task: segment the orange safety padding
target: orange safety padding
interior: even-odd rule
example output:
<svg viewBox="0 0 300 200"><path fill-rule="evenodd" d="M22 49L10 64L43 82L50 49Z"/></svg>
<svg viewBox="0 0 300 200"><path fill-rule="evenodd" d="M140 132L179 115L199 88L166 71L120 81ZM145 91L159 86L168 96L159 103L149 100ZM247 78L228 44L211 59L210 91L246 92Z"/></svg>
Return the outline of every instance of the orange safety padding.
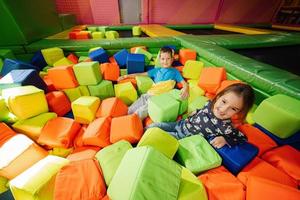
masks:
<svg viewBox="0 0 300 200"><path fill-rule="evenodd" d="M141 119L135 114L124 116L113 118L111 124L110 138L110 142L113 143L117 142L123 139L133 144L138 142L142 136L143 132L143 127Z"/></svg>
<svg viewBox="0 0 300 200"><path fill-rule="evenodd" d="M70 148L73 144L73 140L79 131L81 127L81 125L77 122L72 119L63 117L58 117L48 121L45 126L44 126L38 139L38 143L42 145L46 145L53 148L54 147Z"/></svg>
<svg viewBox="0 0 300 200"><path fill-rule="evenodd" d="M104 63L100 65L100 69L103 76L103 79L113 81L117 81L119 77L120 71L119 67L117 63Z"/></svg>
<svg viewBox="0 0 300 200"><path fill-rule="evenodd" d="M116 63L117 65L117 62L113 56L109 57L109 62L112 63Z"/></svg>
<svg viewBox="0 0 300 200"><path fill-rule="evenodd" d="M248 181L247 184L246 200L256 200L260 199L267 200L280 200L278 199L299 200L300 198L300 192L299 190L279 183L265 179L259 177L251 176Z"/></svg>
<svg viewBox="0 0 300 200"><path fill-rule="evenodd" d="M123 101L116 97L112 97L110 98L104 99L101 103L96 113L96 117L103 117L108 116L113 117L117 117L125 115L127 115L128 111L128 107Z"/></svg>
<svg viewBox="0 0 300 200"><path fill-rule="evenodd" d="M63 91L54 91L46 94L46 98L48 103L49 111L54 112L59 116L63 116L71 110L71 103L68 98Z"/></svg>
<svg viewBox="0 0 300 200"><path fill-rule="evenodd" d="M78 58L75 54L71 53L67 56L68 59L75 64L79 63L78 62Z"/></svg>
<svg viewBox="0 0 300 200"><path fill-rule="evenodd" d="M15 131L10 128L9 126L2 122L0 122L0 147L8 140L12 137L16 135Z"/></svg>
<svg viewBox="0 0 300 200"><path fill-rule="evenodd" d="M275 141L274 141L267 135L257 128L249 124L244 124L238 127L239 132L240 131L245 135L247 136L249 142L257 147L258 147L259 151L258 155L259 157L265 152L273 148L277 147L277 145Z"/></svg>
<svg viewBox="0 0 300 200"><path fill-rule="evenodd" d="M126 78L120 81L118 81L118 84L121 83L131 82L132 84L135 88L136 90L137 88L137 82L135 78Z"/></svg>
<svg viewBox="0 0 300 200"><path fill-rule="evenodd" d="M195 50L189 49L180 49L179 52L179 59L180 63L184 65L187 60L196 60L196 58L197 54Z"/></svg>
<svg viewBox="0 0 300 200"><path fill-rule="evenodd" d="M75 76L72 66L60 66L58 67L54 67L48 70L48 75L51 80L53 84L56 89L65 89L74 88L78 86L78 83Z"/></svg>
<svg viewBox="0 0 300 200"><path fill-rule="evenodd" d="M245 185L247 185L248 178L251 176L257 176L263 178L280 183L286 185L296 188L297 188L297 181L283 172L276 168L271 165L265 161L256 157L238 174L237 178Z"/></svg>
<svg viewBox="0 0 300 200"><path fill-rule="evenodd" d="M279 147L269 151L265 153L262 157L262 159L284 172L288 174L290 176L297 180L299 187L300 185L300 152L288 145L284 145L284 146Z"/></svg>
<svg viewBox="0 0 300 200"><path fill-rule="evenodd" d="M229 86L237 83L243 83L239 80L223 80L220 85L220 86L217 91L216 94L217 94Z"/></svg>
<svg viewBox="0 0 300 200"><path fill-rule="evenodd" d="M130 49L130 53L135 53L135 50L138 48L144 49L146 52L147 48L146 46L136 46L131 48Z"/></svg>
<svg viewBox="0 0 300 200"><path fill-rule="evenodd" d="M85 159L87 160L74 161L69 164L61 169L56 176L55 182L54 193L54 199L57 200L75 199L98 200L102 198L106 195L106 187L98 162L92 159Z"/></svg>
<svg viewBox="0 0 300 200"><path fill-rule="evenodd" d="M14 160L7 166L1 169L0 170L0 176L2 176L10 180L14 178L33 165L48 155L48 152L37 144L33 143L33 144Z"/></svg>
<svg viewBox="0 0 300 200"><path fill-rule="evenodd" d="M210 170L198 176L198 179L202 182L205 187L208 197L209 200L233 200L231 199L238 200L244 200L245 198L245 188L243 184L224 167L220 165L220 167L213 169Z"/></svg>
<svg viewBox="0 0 300 200"><path fill-rule="evenodd" d="M74 140L73 145L75 148L84 146L82 138L83 134L85 131L88 125L89 124L82 124L82 125L79 131L75 137Z"/></svg>
<svg viewBox="0 0 300 200"><path fill-rule="evenodd" d="M79 147L75 149L72 153L67 156L67 159L71 161L77 161L89 159L93 159L98 151L102 148L94 146L93 146L86 146L82 147Z"/></svg>
<svg viewBox="0 0 300 200"><path fill-rule="evenodd" d="M53 91L57 90L56 89L52 81L49 77L50 76L46 75L43 77L43 80L47 86L47 90L48 92Z"/></svg>
<svg viewBox="0 0 300 200"><path fill-rule="evenodd" d="M85 145L89 145L98 146L103 148L111 144L110 141L110 132L111 118L109 117L101 117L103 118L98 118L91 122L88 126L84 133L83 132L82 140L84 144Z"/></svg>
<svg viewBox="0 0 300 200"><path fill-rule="evenodd" d="M220 86L221 82L224 80L226 80L226 72L224 67L207 67L202 69L199 80L198 85L200 87L207 92L212 94L216 94L217 91Z"/></svg>

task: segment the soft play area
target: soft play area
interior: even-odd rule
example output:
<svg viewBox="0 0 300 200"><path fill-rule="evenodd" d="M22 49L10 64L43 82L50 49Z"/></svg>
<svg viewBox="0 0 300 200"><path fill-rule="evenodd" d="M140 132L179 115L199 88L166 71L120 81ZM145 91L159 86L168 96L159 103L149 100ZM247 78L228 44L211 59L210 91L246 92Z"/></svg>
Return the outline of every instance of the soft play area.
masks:
<svg viewBox="0 0 300 200"><path fill-rule="evenodd" d="M99 0L0 0L0 200L204 200L300 200L300 17L300 0ZM255 102L244 121L238 114L230 118L234 126L247 137L247 141L241 144L216 148L207 140L199 134L178 140L165 131L157 127L145 129L154 122L175 122L186 118L195 111L202 108L224 89L235 83L247 83L254 88ZM189 97L183 100L180 95L183 84L170 85L154 83L150 76L137 76L132 78L129 74L142 73L162 66L159 59L161 47L168 47L174 51L172 67L177 69L188 84ZM135 114L128 114L128 109L142 94L152 94L148 101L148 116L142 120Z"/></svg>

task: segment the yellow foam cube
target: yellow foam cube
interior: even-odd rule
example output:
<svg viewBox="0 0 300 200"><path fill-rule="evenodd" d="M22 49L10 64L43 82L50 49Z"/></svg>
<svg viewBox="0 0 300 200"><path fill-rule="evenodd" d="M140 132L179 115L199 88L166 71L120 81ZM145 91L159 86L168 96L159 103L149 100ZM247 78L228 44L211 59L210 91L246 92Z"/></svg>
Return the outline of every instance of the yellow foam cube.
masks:
<svg viewBox="0 0 300 200"><path fill-rule="evenodd" d="M115 92L115 96L121 99L126 105L131 105L136 99L137 101L137 92L135 88L134 87L131 82L124 82L126 83L115 84L114 86Z"/></svg>
<svg viewBox="0 0 300 200"><path fill-rule="evenodd" d="M183 77L186 78L191 79L195 79L193 80L199 79L201 72L204 66L204 63L200 61L191 60L187 60L184 65L183 70Z"/></svg>
<svg viewBox="0 0 300 200"><path fill-rule="evenodd" d="M98 97L90 96L83 96L72 102L72 104L71 105L74 116L75 121L76 121L83 124L88 124L94 120L95 118L96 112L100 104L100 100Z"/></svg>
<svg viewBox="0 0 300 200"><path fill-rule="evenodd" d="M74 63L67 58L65 57L64 57L60 59L54 63L53 64L54 67L60 66L64 66L73 65Z"/></svg>
<svg viewBox="0 0 300 200"><path fill-rule="evenodd" d="M75 88L65 89L63 90L65 94L66 94L70 101L71 102L75 101L77 99L82 96L82 95L81 91L79 87L77 87Z"/></svg>
<svg viewBox="0 0 300 200"><path fill-rule="evenodd" d="M45 60L48 65L53 66L54 63L62 58L64 58L64 54L62 49L57 47L53 47L53 48L42 49L41 52Z"/></svg>
<svg viewBox="0 0 300 200"><path fill-rule="evenodd" d="M42 113L48 112L48 106L44 91L34 86L20 86L22 87L17 87L5 89L2 91L2 95L6 101L9 108L14 115L18 118L22 120L30 118L38 115Z"/></svg>

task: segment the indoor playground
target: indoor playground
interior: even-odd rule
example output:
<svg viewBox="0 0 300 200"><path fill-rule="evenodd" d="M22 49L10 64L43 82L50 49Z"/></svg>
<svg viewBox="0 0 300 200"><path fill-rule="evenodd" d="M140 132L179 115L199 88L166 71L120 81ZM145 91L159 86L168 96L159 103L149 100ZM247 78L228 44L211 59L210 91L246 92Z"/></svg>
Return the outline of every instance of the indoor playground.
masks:
<svg viewBox="0 0 300 200"><path fill-rule="evenodd" d="M56 0L0 0L0 200L261 200L300 200L300 0ZM155 123L168 122L173 124L189 121L190 117L197 114L213 102L221 101L218 95L235 85L250 85L255 95L254 103L244 115L235 114L226 119L236 132L248 140L231 146L223 135L225 145L217 148L212 141L216 138L206 138L203 130L178 139L169 132L157 127L150 127ZM156 82L149 73L164 68L166 64L162 62L163 49L169 49L171 60L168 68L177 73L182 80L177 82L170 80ZM146 115L143 119L136 112L130 113L131 106L144 96L149 97L145 105ZM187 98L181 97L183 89L187 91ZM213 116L218 117L212 109Z"/></svg>

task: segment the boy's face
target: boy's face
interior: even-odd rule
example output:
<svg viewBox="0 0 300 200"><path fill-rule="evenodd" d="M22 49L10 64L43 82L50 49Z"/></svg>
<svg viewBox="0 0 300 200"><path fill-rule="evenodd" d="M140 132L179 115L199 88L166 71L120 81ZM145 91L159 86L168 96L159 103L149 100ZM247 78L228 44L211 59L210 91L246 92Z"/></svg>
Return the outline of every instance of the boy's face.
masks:
<svg viewBox="0 0 300 200"><path fill-rule="evenodd" d="M163 68L167 68L171 67L173 62L173 58L170 53L166 52L161 52L160 55L159 59L161 64Z"/></svg>

